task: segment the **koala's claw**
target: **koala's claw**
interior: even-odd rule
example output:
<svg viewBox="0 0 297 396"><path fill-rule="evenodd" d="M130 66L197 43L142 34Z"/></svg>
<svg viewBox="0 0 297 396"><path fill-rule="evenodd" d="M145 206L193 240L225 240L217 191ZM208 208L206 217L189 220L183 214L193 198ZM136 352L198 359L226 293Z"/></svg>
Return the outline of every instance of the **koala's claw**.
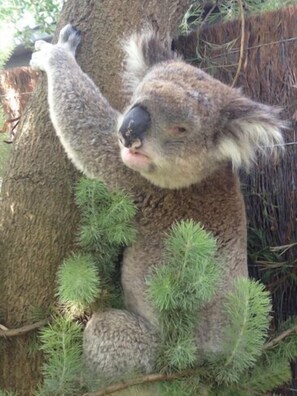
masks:
<svg viewBox="0 0 297 396"><path fill-rule="evenodd" d="M81 32L75 28L70 24L68 24L60 31L58 44L63 45L67 45L71 51L72 52L74 53L81 40Z"/></svg>

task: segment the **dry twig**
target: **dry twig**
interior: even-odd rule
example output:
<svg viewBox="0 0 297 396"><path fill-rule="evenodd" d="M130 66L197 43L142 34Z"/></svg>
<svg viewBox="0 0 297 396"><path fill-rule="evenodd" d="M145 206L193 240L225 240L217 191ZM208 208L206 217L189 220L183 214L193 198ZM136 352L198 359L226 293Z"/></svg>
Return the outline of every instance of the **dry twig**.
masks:
<svg viewBox="0 0 297 396"><path fill-rule="evenodd" d="M50 322L50 319L49 318L38 321L32 324L26 325L19 328L14 329L0 330L0 337L11 337L20 336L46 325ZM2 329L4 326L2 327L1 325Z"/></svg>
<svg viewBox="0 0 297 396"><path fill-rule="evenodd" d="M232 83L231 88L235 86L237 82L244 62L245 42L245 20L244 11L243 0L238 0L239 7L240 9L241 29L241 34L240 51L239 60L237 70Z"/></svg>
<svg viewBox="0 0 297 396"><path fill-rule="evenodd" d="M116 392L137 385L159 382L160 381L167 381L180 378L188 377L197 373L199 373L198 369L183 370L185 371L166 374L158 373L140 376L126 381L122 381L118 383L109 386L99 391L92 393L87 393L82 396L103 396L115 393Z"/></svg>
<svg viewBox="0 0 297 396"><path fill-rule="evenodd" d="M199 27L196 33L197 39L199 42L200 31L201 33L202 29L207 21L209 17L215 9L216 8L218 4L218 0L214 2L214 3L205 16Z"/></svg>
<svg viewBox="0 0 297 396"><path fill-rule="evenodd" d="M295 332L297 332L297 325L296 325L291 328L285 331L278 336L273 339L264 345L263 349L266 350L273 348L274 346L278 344L286 338Z"/></svg>

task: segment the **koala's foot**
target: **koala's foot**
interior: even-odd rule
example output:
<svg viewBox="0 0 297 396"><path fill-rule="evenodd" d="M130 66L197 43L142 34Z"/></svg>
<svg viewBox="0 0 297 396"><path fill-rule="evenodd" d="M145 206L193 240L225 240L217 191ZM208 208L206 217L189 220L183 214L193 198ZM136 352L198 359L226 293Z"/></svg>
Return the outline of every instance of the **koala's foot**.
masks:
<svg viewBox="0 0 297 396"><path fill-rule="evenodd" d="M147 321L140 317L129 312L121 310L111 310L94 314L88 323L84 332L84 340L83 347L85 364L88 371L95 378L106 380L114 380L139 372L148 373L153 371L155 365L157 345L157 337L154 330Z"/></svg>

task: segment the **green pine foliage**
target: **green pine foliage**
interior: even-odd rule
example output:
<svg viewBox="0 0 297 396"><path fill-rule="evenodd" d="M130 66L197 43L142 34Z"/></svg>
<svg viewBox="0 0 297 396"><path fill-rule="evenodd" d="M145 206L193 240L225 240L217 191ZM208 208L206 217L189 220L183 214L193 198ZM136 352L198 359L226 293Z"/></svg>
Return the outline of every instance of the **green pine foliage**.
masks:
<svg viewBox="0 0 297 396"><path fill-rule="evenodd" d="M186 34L190 31L199 29L199 27L206 23L211 24L230 21L239 18L240 14L240 8L238 0L222 0L203 2L200 0L195 0L186 12L180 25L179 29L182 34ZM253 14L258 14L264 12L274 11L286 6L297 4L297 0L244 0L244 10L247 16ZM205 4L210 5L216 5L215 12L211 12L206 16L204 8ZM211 6L209 10L210 12Z"/></svg>
<svg viewBox="0 0 297 396"><path fill-rule="evenodd" d="M117 308L121 307L119 277L114 267L122 247L132 242L136 234L132 224L136 209L131 199L122 192L109 192L103 182L82 178L76 188L76 200L81 212L81 224L78 239L83 251L68 258L61 266L57 274L57 293L60 302L72 316L82 315L99 298L101 305L109 305Z"/></svg>
<svg viewBox="0 0 297 396"><path fill-rule="evenodd" d="M244 373L243 377L241 379L242 386L249 390L254 395L261 395L270 390L278 387L286 383L289 383L291 379L291 371L290 362L296 359L297 355L297 336L295 331L272 348L267 350L265 349L252 369ZM278 334L275 334L274 337L296 325L296 321L290 319L281 325Z"/></svg>
<svg viewBox="0 0 297 396"><path fill-rule="evenodd" d="M174 333L170 332L167 341L163 340L163 350L161 350L161 362L163 366L166 365L173 369L178 371L183 370L194 365L197 358L196 356L197 350L194 337L194 327L189 323L187 331L184 331L183 334L176 334L176 330Z"/></svg>
<svg viewBox="0 0 297 396"><path fill-rule="evenodd" d="M44 352L46 361L43 366L44 381L42 386L35 395L37 396L45 395L50 396L73 396L81 394L80 387L82 367L82 329L80 325L63 317L57 317L52 324L42 330L40 336L42 344L41 348Z"/></svg>
<svg viewBox="0 0 297 396"><path fill-rule="evenodd" d="M197 367L197 355L194 333L194 328L199 320L199 308L212 298L219 284L221 268L216 258L216 240L199 225L188 220L173 226L165 242L164 264L155 269L148 281L149 295L155 307L161 329L161 339L159 368L176 371L196 367L198 373L189 378L162 383L162 395L183 395L244 396L261 395L287 382L290 378L290 360L297 356L297 336L293 334L271 350L265 351L265 343L269 328L271 305L269 294L259 282L245 278L235 279L232 291L227 295L224 307L226 314L226 322L221 353L214 356L205 356L203 366Z"/></svg>
<svg viewBox="0 0 297 396"><path fill-rule="evenodd" d="M190 220L173 225L169 234L165 242L165 265L156 268L151 279L148 281L151 298L158 311L163 312L169 310L173 310L192 311L197 305L210 300L216 288L219 279L220 271L215 259L216 247L216 240L199 225Z"/></svg>
<svg viewBox="0 0 297 396"><path fill-rule="evenodd" d="M280 358L275 355L270 355L270 359L266 356L262 356L256 364L250 371L246 371L244 376L242 376L240 381L242 388L246 390L249 395L263 395L267 392L272 390L286 383L290 382L291 378L291 372L290 361L284 357Z"/></svg>
<svg viewBox="0 0 297 396"><path fill-rule="evenodd" d="M234 281L234 290L227 295L225 309L228 316L228 323L226 326L224 340L222 347L222 353L223 357L221 363L217 365L217 378L218 382L237 382L241 373L245 370L254 365L262 350L267 334L269 327L271 306L269 294L260 283L245 278L241 278Z"/></svg>
<svg viewBox="0 0 297 396"><path fill-rule="evenodd" d="M81 211L82 217L82 222L79 235L79 242L84 249L92 253L95 257L99 267L100 273L107 277L111 277L114 268L111 264L117 257L122 246L130 244L134 240L136 233L132 223L134 217L136 212L136 208L131 199L125 194L119 191L111 193L109 192L103 182L96 180L90 180L83 177L76 188L76 201Z"/></svg>
<svg viewBox="0 0 297 396"><path fill-rule="evenodd" d="M70 311L78 315L83 313L93 303L94 303L100 292L100 280L98 274L98 269L92 256L88 254L76 254L65 260L59 269L57 275L57 281L58 287L57 294L61 303Z"/></svg>
<svg viewBox="0 0 297 396"><path fill-rule="evenodd" d="M229 384L227 385L221 384L214 386L213 386L207 396L252 396L255 395L249 391L251 390L247 390L243 388L240 384Z"/></svg>
<svg viewBox="0 0 297 396"><path fill-rule="evenodd" d="M130 198L120 191L112 193L109 192L104 184L97 180L91 180L83 178L78 185L76 191L76 200L81 210L82 216L82 224L80 234L80 242L82 246L100 252L108 245L126 245L132 242L135 237L135 229L132 227L131 222L136 212L135 206Z"/></svg>
<svg viewBox="0 0 297 396"><path fill-rule="evenodd" d="M171 231L165 242L164 265L155 268L152 275L148 280L149 294L157 313L161 331L161 340L160 365L176 370L181 370L192 366L196 360L196 346L194 334L194 329L197 319L197 308L211 299L216 290L221 272L218 264L215 259L216 250L216 240L199 225L190 220L171 226Z"/></svg>
<svg viewBox="0 0 297 396"><path fill-rule="evenodd" d="M273 348L273 355L275 355L275 358L280 359L284 358L288 360L293 361L297 356L297 338L296 331L292 333L287 337L280 342L279 341L278 345ZM297 320L293 318L289 319L281 325L276 336L296 326L297 324ZM266 356L269 358L269 357L272 352Z"/></svg>
<svg viewBox="0 0 297 396"><path fill-rule="evenodd" d="M203 396L211 396L209 387L207 387L200 383L199 377L193 378L188 378L176 380L175 381L167 382L162 383L161 388L161 395L164 396L198 396L196 395Z"/></svg>
<svg viewBox="0 0 297 396"><path fill-rule="evenodd" d="M17 393L8 391L4 391L0 390L0 396L18 396Z"/></svg>
<svg viewBox="0 0 297 396"><path fill-rule="evenodd" d="M265 395L268 392L290 382L292 377L290 362L297 358L296 346L297 342L297 337L294 333L289 337L288 337L271 349L267 351L264 344L261 350L261 355L253 365L251 368L240 373L237 383L230 383L222 387L220 383L216 388L216 395L222 395L255 396ZM226 389L223 393L222 389Z"/></svg>

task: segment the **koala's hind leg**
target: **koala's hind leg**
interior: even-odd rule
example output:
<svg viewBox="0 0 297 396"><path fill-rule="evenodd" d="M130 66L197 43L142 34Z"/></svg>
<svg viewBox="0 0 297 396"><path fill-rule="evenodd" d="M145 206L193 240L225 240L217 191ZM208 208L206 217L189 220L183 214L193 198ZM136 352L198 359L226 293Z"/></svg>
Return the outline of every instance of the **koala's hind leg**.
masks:
<svg viewBox="0 0 297 396"><path fill-rule="evenodd" d="M156 358L157 344L158 339L154 328L144 319L127 311L119 310L110 310L105 312L95 313L88 323L84 332L84 340L83 347L85 363L88 375L93 377L92 383L99 385L99 388L105 384L118 381L122 379L126 379L137 373L149 373L154 371ZM137 394L151 394L141 392Z"/></svg>

